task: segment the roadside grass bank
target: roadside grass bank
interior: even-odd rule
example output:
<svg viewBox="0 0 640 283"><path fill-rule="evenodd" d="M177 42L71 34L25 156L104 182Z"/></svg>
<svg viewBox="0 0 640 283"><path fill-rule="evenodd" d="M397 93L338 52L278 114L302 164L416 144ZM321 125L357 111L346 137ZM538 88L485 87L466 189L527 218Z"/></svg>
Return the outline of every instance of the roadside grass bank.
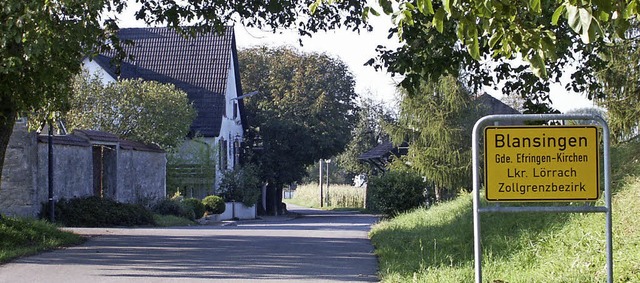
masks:
<svg viewBox="0 0 640 283"><path fill-rule="evenodd" d="M494 213L481 215L483 255L483 278L485 282L606 282L606 262L604 229L605 215L601 213L593 214ZM465 194L452 201L440 204L428 209L418 209L381 222L372 229L370 237L378 255L381 282L474 282L472 200L472 194ZM640 188L640 144L633 142L612 148L611 157L612 162L614 269L614 282L640 282Z"/></svg>
<svg viewBox="0 0 640 283"><path fill-rule="evenodd" d="M78 235L72 233L59 230L56 226L41 220L21 219L9 217L3 217L0 221L0 264L8 262L19 257L36 254L43 251L55 249L61 247L76 245L84 242L84 238Z"/></svg>
<svg viewBox="0 0 640 283"><path fill-rule="evenodd" d="M350 185L338 184L330 184L328 191L326 187L323 188L323 198L325 201L323 209L332 210L360 210L364 209L364 205L366 189L363 187L355 187ZM286 203L290 203L305 207L316 208L320 208L320 194L319 185L316 183L299 185L293 194L293 198L289 199L282 199Z"/></svg>
<svg viewBox="0 0 640 283"><path fill-rule="evenodd" d="M191 226L198 225L198 223L189 219L186 218L173 215L167 215L153 214L153 217L157 227L161 227L184 226Z"/></svg>

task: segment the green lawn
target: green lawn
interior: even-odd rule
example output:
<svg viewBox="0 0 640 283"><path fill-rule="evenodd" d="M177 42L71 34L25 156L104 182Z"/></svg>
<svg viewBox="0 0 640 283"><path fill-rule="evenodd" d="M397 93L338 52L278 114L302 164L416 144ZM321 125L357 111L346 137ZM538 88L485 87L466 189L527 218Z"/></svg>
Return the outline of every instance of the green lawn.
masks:
<svg viewBox="0 0 640 283"><path fill-rule="evenodd" d="M605 214L557 214L525 213L515 214L497 213L493 214L482 214L483 278L485 282L606 282L605 238L604 234ZM452 201L427 209L419 209L380 223L373 228L370 235L380 262L380 274L383 282L474 282L472 200L471 194L465 194ZM613 199L614 282L640 282L640 180L640 165L636 159L640 154L640 145L634 143L612 149L612 164L614 194Z"/></svg>
<svg viewBox="0 0 640 283"><path fill-rule="evenodd" d="M23 256L35 254L44 251L66 246L75 245L85 241L81 236L68 232L61 231L55 226L43 221L37 220L30 220L5 217L0 220L0 263L5 263L13 259Z"/></svg>

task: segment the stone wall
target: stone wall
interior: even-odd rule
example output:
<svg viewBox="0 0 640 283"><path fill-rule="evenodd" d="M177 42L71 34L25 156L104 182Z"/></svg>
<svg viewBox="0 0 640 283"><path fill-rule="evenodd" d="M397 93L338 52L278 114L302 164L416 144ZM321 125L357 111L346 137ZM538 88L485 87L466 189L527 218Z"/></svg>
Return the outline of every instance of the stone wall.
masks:
<svg viewBox="0 0 640 283"><path fill-rule="evenodd" d="M8 216L38 217L43 203L48 202L48 136L38 136L35 132L28 133L25 123L16 123L6 154L0 190L0 213ZM104 166L104 179L116 180L103 189L102 196L128 203L138 203L149 205L166 195L166 157L165 152L155 147L118 139L115 144L108 146L116 151L105 163L113 162L114 166ZM55 200L83 197L99 194L94 183L94 167L97 166L95 158L100 158L100 154L95 154L101 145L90 137L75 134L53 137L53 191Z"/></svg>
<svg viewBox="0 0 640 283"><path fill-rule="evenodd" d="M7 149L3 167L0 194L0 212L6 215L35 216L39 212L38 191L36 190L37 179L36 181L38 160L37 155L37 141L35 133L28 133L26 123L22 122L18 122L14 127L14 131L12 135Z"/></svg>
<svg viewBox="0 0 640 283"><path fill-rule="evenodd" d="M118 180L118 184L117 199L122 202L135 203L140 203L145 205L149 205L166 196L166 157L164 153L134 150L120 150L119 156L118 169L120 173Z"/></svg>
<svg viewBox="0 0 640 283"><path fill-rule="evenodd" d="M69 199L89 196L93 196L92 183L92 156L91 147L88 141L78 140L72 140L67 137L56 136L53 140L53 184L54 200ZM37 191L39 192L36 201L39 203L44 203L48 201L48 172L49 168L48 157L48 144L46 136L40 136L38 144Z"/></svg>

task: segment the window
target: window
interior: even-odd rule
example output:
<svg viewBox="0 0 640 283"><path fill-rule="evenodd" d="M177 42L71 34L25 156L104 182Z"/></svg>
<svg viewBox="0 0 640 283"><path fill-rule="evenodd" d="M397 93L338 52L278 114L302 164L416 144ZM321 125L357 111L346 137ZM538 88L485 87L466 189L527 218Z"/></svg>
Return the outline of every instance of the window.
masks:
<svg viewBox="0 0 640 283"><path fill-rule="evenodd" d="M220 170L226 170L227 168L227 159L228 161L227 152L227 142L222 138L220 138L219 143L219 158Z"/></svg>

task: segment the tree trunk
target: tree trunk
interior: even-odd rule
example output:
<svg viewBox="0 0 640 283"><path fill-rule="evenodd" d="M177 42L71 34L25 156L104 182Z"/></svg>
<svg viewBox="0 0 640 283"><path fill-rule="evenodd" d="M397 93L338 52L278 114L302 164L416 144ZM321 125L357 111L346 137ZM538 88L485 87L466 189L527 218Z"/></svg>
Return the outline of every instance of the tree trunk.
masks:
<svg viewBox="0 0 640 283"><path fill-rule="evenodd" d="M270 182L267 186L266 195L266 214L269 215L278 215L278 209L277 186L274 182Z"/></svg>
<svg viewBox="0 0 640 283"><path fill-rule="evenodd" d="M282 184L278 184L276 188L276 197L277 211L277 215L282 215L286 214L283 203L283 186Z"/></svg>
<svg viewBox="0 0 640 283"><path fill-rule="evenodd" d="M9 102L8 105L0 106L0 189L1 187L1 180L6 151L13 129L16 119L17 113Z"/></svg>
<svg viewBox="0 0 640 283"><path fill-rule="evenodd" d="M440 203L442 199L442 188L440 186L436 186L434 187L435 199L435 203Z"/></svg>

